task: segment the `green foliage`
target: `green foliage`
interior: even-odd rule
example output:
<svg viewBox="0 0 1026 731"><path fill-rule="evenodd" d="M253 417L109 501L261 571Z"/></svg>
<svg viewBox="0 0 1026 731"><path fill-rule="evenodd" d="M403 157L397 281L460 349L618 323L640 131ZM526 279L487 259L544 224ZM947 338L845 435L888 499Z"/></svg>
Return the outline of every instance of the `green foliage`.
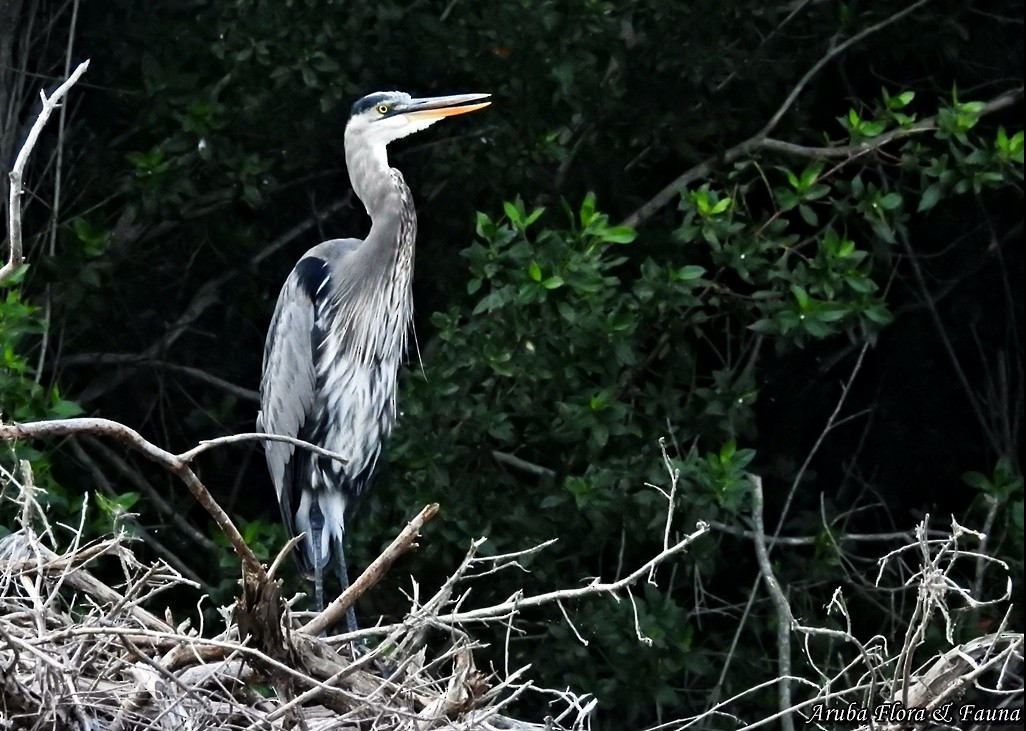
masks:
<svg viewBox="0 0 1026 731"><path fill-rule="evenodd" d="M465 249L473 307L434 315L441 342L421 373L409 373L403 391L405 415L390 461L403 465L405 489L394 506L407 513L426 500L441 500L445 518L438 530L446 544L432 544L436 565L451 566L471 538L485 533L494 552L521 549L558 535L566 538L532 566L532 588L554 587L572 577L611 573L619 550L626 561L637 560L655 545L642 537L661 535L666 499L642 481L666 482L651 458L653 441L670 418L686 427L689 440L706 423L703 437L715 451L681 460L682 479L689 483L676 510L689 521L704 517L733 521L744 507L748 486L743 473L755 453L734 447L734 435L749 435L754 388L724 370L698 375L695 350L702 348L699 330L715 314L715 303L703 302L700 293L710 285L700 264L628 257L635 231L611 224L590 194L575 211L565 210L562 228L541 228L552 216L517 202L507 203L500 219L478 214L478 241ZM663 636L654 656L632 652L623 605L581 603L582 630L589 638L606 638L605 648L618 644L616 679L581 676L571 656L549 660L545 671L551 679L575 676L609 690L603 701L643 715L634 682L670 660L680 646ZM539 480L493 467L490 451L513 453L552 474ZM676 623L667 613L681 609L663 596L646 610L643 630ZM547 621L537 629L553 642L565 640L566 627ZM670 703L673 693L669 685L658 689L660 703Z"/></svg>
<svg viewBox="0 0 1026 731"><path fill-rule="evenodd" d="M0 417L4 423L74 417L80 414L82 409L75 403L63 398L57 385L45 388L37 377L39 339L47 325L35 307L25 302L19 288L12 288L0 294ZM40 504L63 513L73 509L68 494L52 477L50 454L29 443L0 444L0 460L12 474L19 474L17 467L19 460L27 460L32 467L35 483L44 489L38 496ZM15 523L16 506L6 500L0 500L0 538L8 534ZM26 268L4 285L19 285Z"/></svg>
<svg viewBox="0 0 1026 731"><path fill-rule="evenodd" d="M657 437L669 431L677 444L692 444L669 463L680 475L674 526L699 519L736 523L747 513L754 449L736 446L757 440L758 381L747 361L762 337L770 337L781 354L838 337L854 342L874 341L894 317L885 295L895 247L915 222L905 206L930 179L922 174L958 146L982 167L960 167L945 195L981 193L985 187L1015 184L1022 172L1004 158L975 154L993 148L968 127L957 141L940 127L931 142L921 138L904 143L902 168L882 174L868 167L811 162L802 167L740 163L718 186L710 181L681 195L674 247L655 257L642 253L633 230L611 225L590 194L555 227L550 213L517 200L504 204L501 218L477 214L477 241L461 252L468 264L470 305L434 314L440 342L425 360L423 371L409 373L403 393L406 412L390 460L404 469L398 505L407 515L428 499L443 502L445 546L434 547L433 563L454 566L461 548L480 533L491 536L494 551L518 550L558 535L567 538L531 568L533 589L553 588L570 576L603 575L657 550L666 500L639 478L665 485L651 453ZM577 606L578 630L601 647L577 648L564 657L537 662L553 683L568 678L596 692L629 723L681 702L677 689L714 682L716 673L707 653L730 638L713 634L696 643L682 596L672 581L668 587L648 588L638 616L642 633L660 641L639 653L624 607L606 603ZM828 581L841 568L833 543L828 540L793 575ZM902 112L913 96L884 97L889 114L870 127L863 119L858 136L869 138L913 121ZM707 580L735 567L706 548L673 575L680 586L698 569ZM566 630L554 616L541 625L539 647L570 644ZM489 452L509 453L538 466L535 477L497 466ZM1013 527L1022 503L1001 508ZM769 191L770 205L756 202Z"/></svg>
<svg viewBox="0 0 1026 731"><path fill-rule="evenodd" d="M47 325L35 307L27 303L18 289L10 289L0 295L0 392L0 416L6 421L22 422L50 418L66 418L79 415L82 409L73 402L62 398L58 386L44 387L37 378L38 342ZM19 444L15 449L18 454L30 459L38 453ZM6 284L17 284L24 271Z"/></svg>
<svg viewBox="0 0 1026 731"><path fill-rule="evenodd" d="M989 476L973 470L962 475L962 482L980 492L978 512L985 514L991 511L996 519L990 539L993 553L1014 567L1013 576L1021 589L1023 578L1023 565L1022 548L1024 540L1024 483L1023 476L1008 458L1000 458ZM997 593L1001 591L1003 587L997 586Z"/></svg>

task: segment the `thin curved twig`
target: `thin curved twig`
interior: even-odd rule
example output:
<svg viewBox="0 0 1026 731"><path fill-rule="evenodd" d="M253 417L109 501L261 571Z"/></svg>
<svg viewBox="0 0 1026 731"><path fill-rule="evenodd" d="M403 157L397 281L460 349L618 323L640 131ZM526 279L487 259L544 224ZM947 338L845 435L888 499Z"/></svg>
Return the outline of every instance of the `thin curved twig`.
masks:
<svg viewBox="0 0 1026 731"><path fill-rule="evenodd" d="M220 446L247 441L271 441L287 443L305 449L321 456L327 457L344 464L348 463L348 459L340 453L332 451L298 438L282 435L269 434L260 432L252 432L229 435L201 441L197 446L178 455L184 462L188 463L194 460L201 453Z"/></svg>
<svg viewBox="0 0 1026 731"><path fill-rule="evenodd" d="M9 211L10 230L9 235L9 257L7 263L0 267L0 284L14 275L24 262L20 198L23 193L23 177L25 168L41 132L49 118L62 99L88 68L90 62L86 60L79 65L67 80L56 89L51 96L47 97L44 91L40 91L42 107L28 134L25 142L18 154L10 172Z"/></svg>

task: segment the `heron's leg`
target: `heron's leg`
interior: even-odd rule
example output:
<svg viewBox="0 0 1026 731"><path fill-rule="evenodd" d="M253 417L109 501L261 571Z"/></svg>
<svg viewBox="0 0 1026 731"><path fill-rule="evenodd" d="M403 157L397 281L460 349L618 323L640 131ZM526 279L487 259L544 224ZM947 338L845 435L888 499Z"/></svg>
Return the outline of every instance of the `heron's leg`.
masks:
<svg viewBox="0 0 1026 731"><path fill-rule="evenodd" d="M319 549L315 547L315 552L316 562L314 568L314 576L315 612L321 613L324 609L323 569L319 561Z"/></svg>
<svg viewBox="0 0 1026 731"><path fill-rule="evenodd" d="M323 567L320 553L321 545L321 537L323 529L323 517L315 501L310 513L311 525L311 536L313 551L315 608L318 613L324 611Z"/></svg>
<svg viewBox="0 0 1026 731"><path fill-rule="evenodd" d="M343 545L343 541L337 541L336 545L338 562L338 570L341 587L340 594L344 592L350 587ZM347 611L347 632L354 632L359 629L356 619L354 606L350 606Z"/></svg>

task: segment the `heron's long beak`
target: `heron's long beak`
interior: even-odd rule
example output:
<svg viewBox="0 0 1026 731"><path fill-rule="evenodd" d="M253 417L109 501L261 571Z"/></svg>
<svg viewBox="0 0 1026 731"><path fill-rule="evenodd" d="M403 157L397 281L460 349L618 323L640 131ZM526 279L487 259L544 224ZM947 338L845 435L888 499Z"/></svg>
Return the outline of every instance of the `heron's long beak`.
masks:
<svg viewBox="0 0 1026 731"><path fill-rule="evenodd" d="M490 94L475 93L471 94L454 95L411 100L400 113L412 119L425 119L436 120L441 118L463 114L481 109L489 105L491 101L481 101L489 98Z"/></svg>

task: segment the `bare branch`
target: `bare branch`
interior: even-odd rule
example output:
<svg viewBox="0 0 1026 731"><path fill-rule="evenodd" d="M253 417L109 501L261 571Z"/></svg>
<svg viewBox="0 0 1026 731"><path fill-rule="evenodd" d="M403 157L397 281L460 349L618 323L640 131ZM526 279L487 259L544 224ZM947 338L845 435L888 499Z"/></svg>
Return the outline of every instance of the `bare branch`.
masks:
<svg viewBox="0 0 1026 731"><path fill-rule="evenodd" d="M501 618L524 609L533 608L571 599L576 599L603 594L612 595L634 584L648 574L652 568L683 552L693 543L709 531L709 524L699 521L695 530L621 579L611 582L602 582L597 579L582 587L558 590L524 598L516 596L500 604L473 610L457 611L440 616L439 620L450 626L472 622L483 622ZM401 625L389 625L368 630L360 630L360 634L382 634L392 630Z"/></svg>
<svg viewBox="0 0 1026 731"><path fill-rule="evenodd" d="M41 132L50 116L62 99L88 68L89 64L88 60L81 63L66 81L58 87L49 98L41 89L40 94L42 106L36 120L33 124L10 172L9 211L10 228L9 235L9 257L7 262L0 270L0 284L13 275L23 263L23 248L20 199L23 192L23 177L25 168Z"/></svg>
<svg viewBox="0 0 1026 731"><path fill-rule="evenodd" d="M14 441L26 439L51 438L86 433L112 438L134 449L150 460L160 465L177 476L184 482L192 494L214 519L242 561L244 569L256 576L262 576L264 572L260 564L227 514L216 502L182 456L173 454L151 443L134 430L118 422L99 418L77 418L10 425L0 424L0 441Z"/></svg>
<svg viewBox="0 0 1026 731"><path fill-rule="evenodd" d="M415 542L424 524L437 514L440 506L436 503L425 506L407 525L392 542L343 593L328 605L322 612L299 631L307 635L316 635L333 625L343 620L349 608L359 597L380 580L399 556L416 546Z"/></svg>
<svg viewBox="0 0 1026 731"><path fill-rule="evenodd" d="M556 476L556 472L549 468L533 463L511 454L497 450L492 450L491 455L498 463L541 478L547 478L551 479Z"/></svg>
<svg viewBox="0 0 1026 731"><path fill-rule="evenodd" d="M827 436L838 421L838 417L854 382L861 369L865 355L869 348L868 340L860 350L856 362L848 379L842 386L842 390L837 402L826 423L796 474L788 493L773 535L774 540L779 536L786 521L790 506L805 475L814 457L818 452Z"/></svg>
<svg viewBox="0 0 1026 731"><path fill-rule="evenodd" d="M1001 443L994 431L991 420L984 411L983 407L964 370L950 338L946 327L934 302L917 256L906 235L900 235L899 239L908 260L912 267L913 274L924 302L929 312L937 334L959 383L980 428L987 437L993 449L1001 456Z"/></svg>
<svg viewBox="0 0 1026 731"><path fill-rule="evenodd" d="M778 707L781 712L792 708L790 633L794 620L787 600L773 571L767 548L763 516L764 503L761 477L757 475L748 475L753 487L753 505L752 512L755 529L755 552L762 577L773 604L777 617L778 677L780 681L778 688ZM781 717L782 728L786 731L794 731L794 721L790 712Z"/></svg>
<svg viewBox="0 0 1026 731"><path fill-rule="evenodd" d="M228 435L203 441L197 446L177 456L187 463L191 462L201 453L220 446L248 441L271 441L287 443L305 449L321 456L327 457L345 464L349 461L345 456L298 438L281 435L270 434L259 432Z"/></svg>

